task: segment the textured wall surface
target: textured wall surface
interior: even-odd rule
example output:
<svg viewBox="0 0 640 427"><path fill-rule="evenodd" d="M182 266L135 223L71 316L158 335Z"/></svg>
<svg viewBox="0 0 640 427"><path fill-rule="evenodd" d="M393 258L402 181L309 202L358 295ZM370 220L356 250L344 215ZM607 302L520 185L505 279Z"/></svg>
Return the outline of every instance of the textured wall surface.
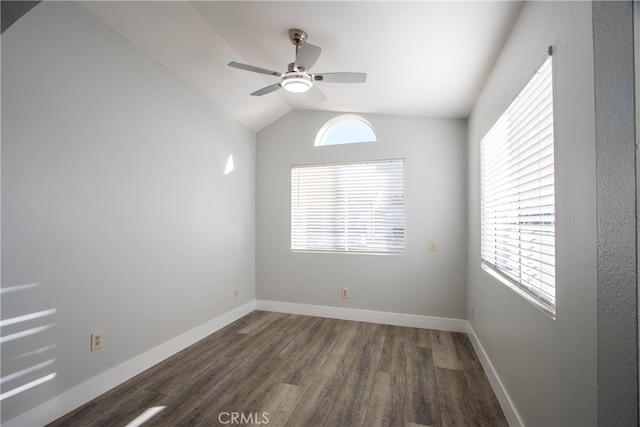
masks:
<svg viewBox="0 0 640 427"><path fill-rule="evenodd" d="M640 269L640 172L640 157L637 152L640 148L640 43L636 42L640 39L640 2L634 0L634 48L635 70L634 74L635 90L636 144L636 240L636 266L637 306L638 336L637 334L638 346L638 371L640 374L640 274L637 273ZM638 409L640 413L640 381L639 379L638 390Z"/></svg>
<svg viewBox="0 0 640 427"><path fill-rule="evenodd" d="M593 2L595 84L598 244L598 420L600 425L638 425L637 313L636 232L635 131L633 42L633 14L631 2Z"/></svg>

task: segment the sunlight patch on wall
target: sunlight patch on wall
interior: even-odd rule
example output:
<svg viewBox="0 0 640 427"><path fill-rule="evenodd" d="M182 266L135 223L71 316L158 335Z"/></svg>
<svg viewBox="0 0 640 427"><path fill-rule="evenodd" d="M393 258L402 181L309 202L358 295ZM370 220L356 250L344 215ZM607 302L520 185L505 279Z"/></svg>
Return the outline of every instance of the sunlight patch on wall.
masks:
<svg viewBox="0 0 640 427"><path fill-rule="evenodd" d="M233 171L235 167L234 164L233 156L234 155L230 154L227 160L224 172L224 175L227 175Z"/></svg>
<svg viewBox="0 0 640 427"><path fill-rule="evenodd" d="M56 373L52 373L40 378L18 387L11 389L4 393L0 394L0 401L4 400L15 395L23 392L27 390L35 387L53 379L56 377Z"/></svg>
<svg viewBox="0 0 640 427"><path fill-rule="evenodd" d="M0 327L3 327L26 321L31 320L50 315L54 314L57 311L54 309L49 309L29 314L15 317L7 319L0 320Z"/></svg>
<svg viewBox="0 0 640 427"><path fill-rule="evenodd" d="M44 289L39 282L0 288L3 304L8 309L3 311L6 316L8 311L10 316L0 320L0 344L2 344L2 369L0 397L3 415L11 416L12 402L11 398L52 381L57 375L55 369L56 359L53 353L56 347L50 330L56 325L54 318L58 310L44 306L48 300ZM26 301L30 302L26 306L22 304Z"/></svg>

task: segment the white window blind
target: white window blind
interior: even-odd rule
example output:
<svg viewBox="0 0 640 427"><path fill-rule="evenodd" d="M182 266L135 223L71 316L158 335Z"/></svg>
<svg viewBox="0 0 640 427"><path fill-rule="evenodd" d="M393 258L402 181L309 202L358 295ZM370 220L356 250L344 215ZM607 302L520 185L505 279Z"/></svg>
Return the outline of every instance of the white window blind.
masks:
<svg viewBox="0 0 640 427"><path fill-rule="evenodd" d="M404 253L404 159L377 161L339 164L293 166L291 170L291 249L302 251L360 252L365 253Z"/></svg>
<svg viewBox="0 0 640 427"><path fill-rule="evenodd" d="M554 183L554 146L552 60L550 55L540 69L481 141L481 258L484 265L515 286L547 310L555 314L555 206Z"/></svg>

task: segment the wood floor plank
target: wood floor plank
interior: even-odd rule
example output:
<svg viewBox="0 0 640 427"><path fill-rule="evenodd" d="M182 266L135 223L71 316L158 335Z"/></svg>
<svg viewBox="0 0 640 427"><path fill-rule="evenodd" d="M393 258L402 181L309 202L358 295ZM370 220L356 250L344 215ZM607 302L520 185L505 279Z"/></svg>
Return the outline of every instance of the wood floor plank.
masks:
<svg viewBox="0 0 640 427"><path fill-rule="evenodd" d="M434 363L432 353L430 349L417 346L407 354L407 370L406 374L407 382L406 390L405 421L423 425L436 426L442 425L438 397Z"/></svg>
<svg viewBox="0 0 640 427"><path fill-rule="evenodd" d="M337 334L336 341L332 349L332 354L348 356L352 356L359 343L360 332L364 330L363 326L360 322L342 321L337 321L335 325Z"/></svg>
<svg viewBox="0 0 640 427"><path fill-rule="evenodd" d="M186 395L181 398L170 402L160 414L152 419L149 425L158 427L191 426L205 426L200 421L200 416L208 411L209 403L205 400L190 398ZM82 427L82 424L76 424L72 427ZM112 424L126 426L126 423Z"/></svg>
<svg viewBox="0 0 640 427"><path fill-rule="evenodd" d="M214 425L220 420L220 414L224 412L229 413L234 412L244 414L259 414L261 408L265 405L268 395L277 385L281 383L291 365L290 360L277 358L273 358L264 361L261 365L257 366L251 375L242 378L235 382L234 393L227 393L212 404L208 413L203 416L203 425Z"/></svg>
<svg viewBox="0 0 640 427"><path fill-rule="evenodd" d="M301 331L306 330L309 326L316 318L309 316L305 316L290 314L286 314L282 321L277 324L277 327L280 328L281 332L288 335L293 338L297 336Z"/></svg>
<svg viewBox="0 0 640 427"><path fill-rule="evenodd" d="M359 426L363 426L365 421L373 387L362 387L354 383L348 383L344 381L333 399L331 400L332 404L325 405L325 418L324 425L335 427L342 426L346 427Z"/></svg>
<svg viewBox="0 0 640 427"><path fill-rule="evenodd" d="M431 331L427 329L416 328L416 344L418 347L431 349L432 348L431 337Z"/></svg>
<svg viewBox="0 0 640 427"><path fill-rule="evenodd" d="M459 360L455 342L452 333L447 331L433 330L431 331L431 341L435 367L438 368L460 370L464 368L464 364Z"/></svg>
<svg viewBox="0 0 640 427"><path fill-rule="evenodd" d="M327 373L334 376L327 379L329 384L340 384L340 386L329 390L323 398L322 405L317 405L321 409L316 413L323 415L322 424L328 426L357 426L363 424L372 387L368 386L351 376L353 363L362 355L361 351L367 348L362 345L363 337L370 339L373 335L368 336L363 332L367 330L374 331L369 325L356 322L342 322L338 327L340 337L334 346L331 354L321 372L319 372L321 382L325 381ZM313 417L310 417L311 422L320 421ZM377 364L377 358L372 365L374 369ZM380 350L375 348L374 353L380 354ZM313 382L314 386L318 378L314 378Z"/></svg>
<svg viewBox="0 0 640 427"><path fill-rule="evenodd" d="M149 408L165 407L144 425L155 426L229 426L233 412L235 418L233 425L265 425L262 414L266 414L271 426L315 427L320 426L398 426L413 427L463 425L507 426L504 416L467 336L463 334L278 313L255 311L50 424L55 427L124 426Z"/></svg>
<svg viewBox="0 0 640 427"><path fill-rule="evenodd" d="M326 319L309 317L306 322L302 323L302 327L298 331L279 354L280 357L289 358L298 355L313 345L315 336L323 329L327 327Z"/></svg>
<svg viewBox="0 0 640 427"><path fill-rule="evenodd" d="M486 376L482 371L466 371L464 373L469 392L465 397L467 402L473 402L469 405L476 408L473 416L474 422L478 425L490 425L496 427L509 427L503 412Z"/></svg>
<svg viewBox="0 0 640 427"><path fill-rule="evenodd" d="M482 367L478 358L474 351L473 346L467 335L463 333L452 333L452 337L456 352L456 357L459 362L459 366L465 371L476 372L482 371Z"/></svg>
<svg viewBox="0 0 640 427"><path fill-rule="evenodd" d="M377 375L364 424L367 426L400 426L404 425L404 404L405 376L392 374L387 372L379 371Z"/></svg>
<svg viewBox="0 0 640 427"><path fill-rule="evenodd" d="M338 335L334 325L335 321L328 319L323 319L320 329L318 329L313 339L304 350L299 349L300 354L293 363L294 364L289 375L284 380L285 383L305 387L309 385L318 372L322 369L334 346Z"/></svg>
<svg viewBox="0 0 640 427"><path fill-rule="evenodd" d="M412 338L412 328L408 328L389 325L385 327L385 339L379 366L378 370L398 375L404 375L406 370L406 356L409 344Z"/></svg>
<svg viewBox="0 0 640 427"><path fill-rule="evenodd" d="M281 320L287 316L285 314L273 312L269 312L259 317L257 321L251 322L245 326L245 327L238 331L241 334L254 335L267 328L274 322L277 320Z"/></svg>
<svg viewBox="0 0 640 427"><path fill-rule="evenodd" d="M348 367L339 355L333 355L327 359L321 371L319 371L313 379L313 386L307 388L301 399L299 404L292 413L287 423L288 426L318 426L325 425L327 416L335 405L339 390L342 388L344 382L348 371Z"/></svg>
<svg viewBox="0 0 640 427"><path fill-rule="evenodd" d="M462 426L471 425L469 419L473 418L468 412L468 402L464 401L467 393L466 386L466 381L463 371L436 367L436 379L438 390L440 412L443 426Z"/></svg>
<svg viewBox="0 0 640 427"><path fill-rule="evenodd" d="M507 426L508 424L484 373L480 372L453 370L436 368L436 373L443 426L478 425Z"/></svg>
<svg viewBox="0 0 640 427"><path fill-rule="evenodd" d="M385 340L386 329L382 325L370 324L365 324L363 327L362 336L351 363L349 371L345 380L346 383L355 385L364 388L373 388L380 361L382 350Z"/></svg>
<svg viewBox="0 0 640 427"><path fill-rule="evenodd" d="M365 323L355 323L357 327L357 332L352 341L344 347L345 351L341 354L342 348L337 344L333 354L339 355L343 363L349 363L349 367L342 385L332 401L332 404L325 404L325 426L343 426L347 427L364 425L367 410L374 384L384 341L384 336L383 326Z"/></svg>
<svg viewBox="0 0 640 427"><path fill-rule="evenodd" d="M263 348L272 347L272 342L277 339L280 342L287 342L279 339L286 336L276 327L262 329L261 332L255 335L251 335L245 334L245 338L241 340L229 350L225 354L226 356L235 358L239 360L253 357L261 352ZM277 320L272 318L271 324L275 324ZM282 350L278 348L273 350L278 353Z"/></svg>
<svg viewBox="0 0 640 427"><path fill-rule="evenodd" d="M265 424L269 424L273 426L284 426L298 404L303 394L304 388L286 383L282 383L273 388L273 389L257 414L262 416L264 413L269 422L259 424L255 423L249 425L255 427Z"/></svg>
<svg viewBox="0 0 640 427"><path fill-rule="evenodd" d="M250 313L235 321L216 332L216 335L235 334L248 325L269 314L270 312L258 310L255 310ZM213 334L208 337L213 338ZM206 337L203 341L207 340Z"/></svg>

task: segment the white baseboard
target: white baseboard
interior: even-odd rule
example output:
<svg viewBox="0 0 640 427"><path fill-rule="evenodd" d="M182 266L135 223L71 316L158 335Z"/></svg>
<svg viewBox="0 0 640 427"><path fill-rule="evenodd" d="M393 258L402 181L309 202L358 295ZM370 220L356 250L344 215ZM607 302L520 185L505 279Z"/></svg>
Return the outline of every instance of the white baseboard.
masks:
<svg viewBox="0 0 640 427"><path fill-rule="evenodd" d="M325 306L303 304L282 302L263 300L256 300L256 309L260 310L312 316L373 323L430 329L443 330L455 332L467 332L467 321L462 319L457 319L408 314L394 313Z"/></svg>
<svg viewBox="0 0 640 427"><path fill-rule="evenodd" d="M524 427L524 424L513 402L498 375L495 369L471 325L467 321L467 334L473 346L487 377L498 400L508 422L511 427Z"/></svg>
<svg viewBox="0 0 640 427"><path fill-rule="evenodd" d="M151 367L251 312L255 310L255 300L247 303L213 319L165 343L127 361L87 381L24 413L1 423L5 427L32 427L46 425Z"/></svg>

